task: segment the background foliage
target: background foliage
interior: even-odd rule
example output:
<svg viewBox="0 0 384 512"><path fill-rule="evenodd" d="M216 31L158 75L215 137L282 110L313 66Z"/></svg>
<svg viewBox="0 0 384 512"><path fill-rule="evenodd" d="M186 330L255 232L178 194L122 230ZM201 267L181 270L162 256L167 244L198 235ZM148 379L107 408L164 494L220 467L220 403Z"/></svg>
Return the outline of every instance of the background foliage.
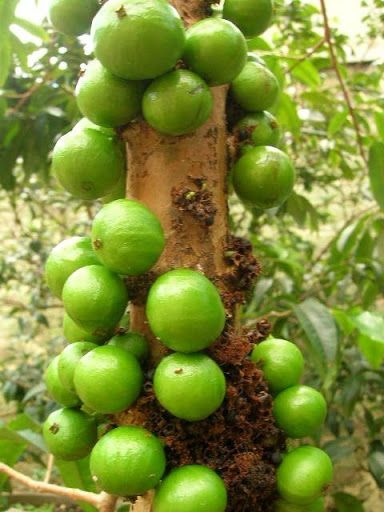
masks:
<svg viewBox="0 0 384 512"><path fill-rule="evenodd" d="M384 99L382 91L383 62L354 62L349 39L334 28L332 32L341 77L349 91L354 107L352 114L340 87L324 36L323 18L318 7L301 0L280 0L277 4L276 24L268 38L254 40L251 45L277 75L284 90L274 110L285 132L283 147L294 159L298 175L296 191L283 208L266 212L246 209L231 197L231 222L234 233L250 238L263 267L263 274L243 311L244 324L251 325L266 315L272 323L274 335L294 340L304 350L307 361L307 382L320 388L326 396L330 411L325 432L315 441L329 452L339 468L331 505L337 511L374 511L372 496L374 486L384 489L383 399L384 377L384 319L382 294L384 287ZM88 59L83 55L86 38L72 39L14 16L18 0L0 0L0 197L2 250L0 257L0 313L3 323L3 339L0 343L0 377L4 404L0 408L0 458L11 465L20 460L34 462L33 471L40 473L46 462L39 424L54 405L45 396L41 376L47 360L65 343L60 334L62 308L49 294L42 278L43 264L51 247L67 236L87 233L97 205L76 201L59 188L50 174L50 152L57 138L79 119L73 91L80 65ZM365 0L366 16L361 22L370 30L360 43L367 46L381 35L384 10L384 0ZM58 466L67 485L90 487L88 477L79 465ZM0 478L0 486L9 484Z"/></svg>

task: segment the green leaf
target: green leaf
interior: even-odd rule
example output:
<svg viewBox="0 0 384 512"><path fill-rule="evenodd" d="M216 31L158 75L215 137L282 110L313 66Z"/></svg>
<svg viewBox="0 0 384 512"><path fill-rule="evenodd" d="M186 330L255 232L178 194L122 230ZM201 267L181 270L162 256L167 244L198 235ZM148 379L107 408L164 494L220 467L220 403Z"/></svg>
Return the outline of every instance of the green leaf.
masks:
<svg viewBox="0 0 384 512"><path fill-rule="evenodd" d="M93 492L96 492L96 488L89 469L89 457L72 462L59 460L55 460L56 465L58 468L63 479L65 486L73 488L77 488ZM86 512L96 512L96 510L93 506L79 502L78 505Z"/></svg>
<svg viewBox="0 0 384 512"><path fill-rule="evenodd" d="M4 85L8 77L11 61L11 46L8 38L0 38L0 87ZM1 39L5 39L2 42Z"/></svg>
<svg viewBox="0 0 384 512"><path fill-rule="evenodd" d="M26 444L4 439L0 439L0 461L12 467L19 459L21 455L22 455L26 448ZM4 474L0 474L0 489L2 489L8 477Z"/></svg>
<svg viewBox="0 0 384 512"><path fill-rule="evenodd" d="M369 154L369 174L371 189L374 197L378 204L379 204L380 208L384 210L384 143L376 142L371 146Z"/></svg>
<svg viewBox="0 0 384 512"><path fill-rule="evenodd" d="M23 18L15 17L14 21L12 22L14 23L31 34L32 35L40 39L45 42L50 40L49 39L49 35L48 34L42 27Z"/></svg>
<svg viewBox="0 0 384 512"><path fill-rule="evenodd" d="M293 306L294 311L307 337L314 356L317 369L320 375L325 378L328 372L333 376L338 358L339 350L339 343L337 327L334 319L331 313L326 306L316 299L310 298L298 305Z"/></svg>
<svg viewBox="0 0 384 512"><path fill-rule="evenodd" d="M310 87L318 87L321 83L321 78L318 71L311 61L306 60L295 66L292 70L292 74L295 79Z"/></svg>
<svg viewBox="0 0 384 512"><path fill-rule="evenodd" d="M334 500L337 512L365 512L362 504L357 498L352 495L340 492L333 495Z"/></svg>
<svg viewBox="0 0 384 512"><path fill-rule="evenodd" d="M16 431L23 430L30 430L34 432L41 432L41 425L35 421L32 417L25 413L21 413L13 418L7 423L7 427L11 429Z"/></svg>
<svg viewBox="0 0 384 512"><path fill-rule="evenodd" d="M360 335L358 338L358 345L362 353L367 360L374 369L380 369L381 364L384 360L384 342L376 340L364 335Z"/></svg>
<svg viewBox="0 0 384 512"><path fill-rule="evenodd" d="M352 317L355 327L359 330L358 343L359 348L364 356L373 368L378 369L384 360L384 317L377 313L373 313L366 311Z"/></svg>
<svg viewBox="0 0 384 512"><path fill-rule="evenodd" d="M380 112L375 112L374 116L377 129L380 139L384 142L384 113Z"/></svg>
<svg viewBox="0 0 384 512"><path fill-rule="evenodd" d="M13 20L15 8L17 4L18 0L0 0L0 87L2 87L7 79L11 62L11 47L9 35L9 27Z"/></svg>
<svg viewBox="0 0 384 512"><path fill-rule="evenodd" d="M297 108L296 104L293 101L286 93L281 93L279 101L279 108L277 113L279 121L284 128L292 132L296 136L300 136L301 121L298 115Z"/></svg>
<svg viewBox="0 0 384 512"><path fill-rule="evenodd" d="M372 475L375 479L380 488L383 489L384 487L384 446L379 440L373 443L371 448L371 452L368 458L368 466L370 471Z"/></svg>
<svg viewBox="0 0 384 512"><path fill-rule="evenodd" d="M331 119L328 125L328 135L333 136L340 131L340 130L344 125L347 119L349 114L347 110L342 112L337 112Z"/></svg>

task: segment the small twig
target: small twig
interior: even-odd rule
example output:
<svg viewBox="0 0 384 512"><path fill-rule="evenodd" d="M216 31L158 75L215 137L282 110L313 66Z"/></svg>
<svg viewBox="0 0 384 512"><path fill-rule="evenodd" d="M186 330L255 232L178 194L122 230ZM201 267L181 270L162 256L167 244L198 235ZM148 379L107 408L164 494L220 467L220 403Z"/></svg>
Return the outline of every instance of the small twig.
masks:
<svg viewBox="0 0 384 512"><path fill-rule="evenodd" d="M326 41L325 42L325 38L323 38L310 50L304 55L297 60L288 70L288 72L290 72L302 63L308 59L322 47Z"/></svg>
<svg viewBox="0 0 384 512"><path fill-rule="evenodd" d="M332 65L338 80L346 103L349 111L356 134L359 151L362 158L367 166L367 159L364 148L359 123L356 114L349 91L341 73L334 45L332 41L332 37L325 0L320 0L321 9L324 23L324 36L328 46Z"/></svg>
<svg viewBox="0 0 384 512"><path fill-rule="evenodd" d="M49 454L48 457L46 473L43 481L45 482L43 483L49 483L51 477L54 461L54 456L51 454Z"/></svg>
<svg viewBox="0 0 384 512"><path fill-rule="evenodd" d="M69 498L75 501L77 500L85 502L90 504L97 508L101 512L113 512L118 498L103 492L99 494L78 489L64 487L57 485L34 480L13 469L4 463L0 463L0 472L15 480L29 488L39 493L47 493Z"/></svg>

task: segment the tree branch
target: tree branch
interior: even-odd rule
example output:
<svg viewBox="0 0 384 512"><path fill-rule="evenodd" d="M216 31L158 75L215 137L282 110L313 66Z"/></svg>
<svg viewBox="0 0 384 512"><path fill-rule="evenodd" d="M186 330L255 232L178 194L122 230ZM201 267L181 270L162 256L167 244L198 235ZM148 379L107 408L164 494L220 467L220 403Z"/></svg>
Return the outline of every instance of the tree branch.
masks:
<svg viewBox="0 0 384 512"><path fill-rule="evenodd" d="M290 72L302 63L308 59L322 47L326 41L324 37L310 50L304 55L299 58L298 59L288 70L288 72Z"/></svg>
<svg viewBox="0 0 384 512"><path fill-rule="evenodd" d="M339 65L334 45L332 41L332 37L325 0L320 0L321 10L324 23L324 36L328 46L332 66L336 74L338 80L346 103L349 111L356 134L359 151L362 158L367 166L367 159L364 148L359 124L353 104L351 96L346 84L342 76Z"/></svg>
<svg viewBox="0 0 384 512"><path fill-rule="evenodd" d="M78 500L88 503L96 507L101 512L113 512L118 498L103 492L99 494L78 489L64 487L57 485L34 480L26 476L3 463L0 463L0 472L17 481L27 487L39 493L48 493L69 498L75 501Z"/></svg>

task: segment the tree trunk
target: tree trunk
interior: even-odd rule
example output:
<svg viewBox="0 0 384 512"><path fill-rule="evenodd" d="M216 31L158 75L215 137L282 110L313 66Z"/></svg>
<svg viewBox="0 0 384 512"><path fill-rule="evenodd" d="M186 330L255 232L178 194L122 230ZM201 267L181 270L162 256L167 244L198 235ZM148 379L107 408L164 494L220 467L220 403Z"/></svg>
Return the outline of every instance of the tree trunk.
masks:
<svg viewBox="0 0 384 512"><path fill-rule="evenodd" d="M210 120L193 134L181 137L162 136L142 121L129 125L123 135L126 142L128 159L127 196L142 201L159 217L166 234L166 245L163 255L152 271L144 276L128 280L133 299L130 312L131 328L147 335L151 342L151 368L168 351L152 336L145 318L145 296L155 277L173 268L186 267L200 270L212 280L220 290L227 313L227 326L223 335L208 353L223 367L227 380L227 398L222 408L206 420L192 424L172 417L157 404L148 378L144 394L133 408L117 417L117 422L141 424L158 435L166 445L169 468L189 463L205 464L218 471L226 483L229 494L228 510L239 512L267 512L274 490L274 458L283 444L280 432L275 428L271 412L271 400L260 371L246 359L253 343L266 336L269 327L264 323L254 332L243 332L237 327L236 315L259 270L248 242L230 236L228 232L227 187L227 162L226 87L213 88L214 110ZM197 0L176 0L172 2L188 25L207 15L206 8L213 2ZM134 508L135 512L148 512L151 507L149 498L139 499Z"/></svg>

